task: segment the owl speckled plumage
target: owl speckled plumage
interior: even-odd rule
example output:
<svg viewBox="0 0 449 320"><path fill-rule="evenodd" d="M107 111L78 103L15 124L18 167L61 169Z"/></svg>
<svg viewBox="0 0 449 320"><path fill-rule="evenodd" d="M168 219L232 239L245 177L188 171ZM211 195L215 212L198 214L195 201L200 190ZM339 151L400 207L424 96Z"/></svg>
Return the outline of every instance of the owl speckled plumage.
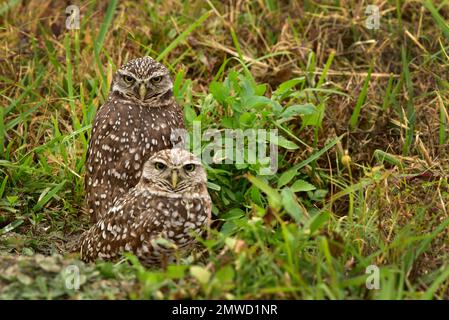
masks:
<svg viewBox="0 0 449 320"><path fill-rule="evenodd" d="M132 252L141 260L142 264L149 266L161 265L172 262L176 257L181 256L195 245L196 235L201 235L207 228L210 222L211 212L211 200L207 190L207 178L206 173L198 158L186 150L176 148L159 151L144 164L142 176L138 184L115 202L106 214L81 237L81 259L87 262L93 261L99 258L110 260L117 258L124 252Z"/></svg>
<svg viewBox="0 0 449 320"><path fill-rule="evenodd" d="M184 129L183 111L177 106L172 93L173 84L167 68L149 57L133 59L117 70L113 78L108 99L99 109L95 117L87 154L85 184L87 209L91 216L93 223L104 215L117 197L122 195L138 183L142 170L143 164L157 151L173 147L172 141L180 133L172 133L174 129Z"/></svg>

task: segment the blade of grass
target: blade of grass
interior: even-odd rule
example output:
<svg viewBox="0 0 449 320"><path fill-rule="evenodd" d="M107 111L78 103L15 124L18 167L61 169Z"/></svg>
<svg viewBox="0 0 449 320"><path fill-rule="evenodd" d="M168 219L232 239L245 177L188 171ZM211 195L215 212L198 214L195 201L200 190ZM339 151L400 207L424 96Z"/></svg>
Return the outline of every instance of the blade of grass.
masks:
<svg viewBox="0 0 449 320"><path fill-rule="evenodd" d="M57 193L63 187L66 182L66 180L63 180L62 182L53 187L50 191L46 192L44 191L43 195L39 200L37 204L33 207L33 211L35 212L43 208Z"/></svg>
<svg viewBox="0 0 449 320"><path fill-rule="evenodd" d="M336 51L332 50L326 62L325 66L319 79L316 87L318 88L321 87L326 79L327 74L330 68L332 63L335 56L335 52Z"/></svg>
<svg viewBox="0 0 449 320"><path fill-rule="evenodd" d="M7 2L3 3L0 7L0 15L2 15L6 13L8 11L13 7L20 3L22 1L20 0L10 0Z"/></svg>
<svg viewBox="0 0 449 320"><path fill-rule="evenodd" d="M446 142L446 131L448 115L442 99L439 93L437 93L437 95L439 102L440 110L439 117L440 115L439 132L439 145L441 146L445 144Z"/></svg>
<svg viewBox="0 0 449 320"><path fill-rule="evenodd" d="M361 108L365 101L369 84L371 78L371 74L373 69L374 64L373 61L372 61L370 66L361 91L359 95L353 112L350 119L350 128L354 130L357 126Z"/></svg>
<svg viewBox="0 0 449 320"><path fill-rule="evenodd" d="M13 230L19 226L25 221L22 220L15 220L15 221L11 223L4 227L5 228L0 229L0 235L6 234L7 233Z"/></svg>
<svg viewBox="0 0 449 320"><path fill-rule="evenodd" d="M0 187L0 199L2 198L5 190L7 181L8 179L8 175L5 175L5 176Z"/></svg>
<svg viewBox="0 0 449 320"><path fill-rule="evenodd" d="M4 145L5 129L4 118L3 113L4 115L4 109L2 108L0 108L0 158L3 158L4 156Z"/></svg>
<svg viewBox="0 0 449 320"><path fill-rule="evenodd" d="M4 127L4 132L5 132L13 128L19 124L25 122L26 118L35 112L42 104L43 103L39 103L37 104L26 111L22 113L20 113L20 115L7 123L6 124Z"/></svg>
<svg viewBox="0 0 449 320"><path fill-rule="evenodd" d="M443 266L442 270L443 270L439 276L435 279L427 290L422 296L421 299L428 300L430 300L434 298L435 292L439 289L441 284L445 282L449 277L449 269L446 265L445 269Z"/></svg>
<svg viewBox="0 0 449 320"><path fill-rule="evenodd" d="M279 209L281 206L281 197L279 193L274 189L266 183L260 179L248 173L247 178L254 186L266 193L269 199L270 205L272 205L275 209Z"/></svg>
<svg viewBox="0 0 449 320"><path fill-rule="evenodd" d="M325 80L335 55L335 51L331 51L321 75L316 86L318 90L323 84ZM314 135L313 146L314 150L317 150L319 131L319 130L321 126L321 121L319 121L320 122L319 124L314 126ZM325 104L321 96L317 95L323 115L324 115L325 111ZM312 174L315 175L316 165L316 160L315 160L311 163L312 169Z"/></svg>
<svg viewBox="0 0 449 320"><path fill-rule="evenodd" d="M96 38L94 45L94 52L95 60L99 69L102 80L102 89L105 96L108 90L108 85L105 73L104 74L103 66L100 59L100 53L108 30L112 22L113 17L119 0L110 0L108 4L107 10L100 28L100 30Z"/></svg>
<svg viewBox="0 0 449 320"><path fill-rule="evenodd" d="M94 52L97 57L99 56L102 47L109 27L111 24L116 7L118 3L118 0L110 0L107 9L105 16L100 28L98 35L94 44Z"/></svg>
<svg viewBox="0 0 449 320"><path fill-rule="evenodd" d="M70 39L67 35L64 40L64 44L66 55L66 77L68 97L69 104L71 112L72 122L73 126L77 131L80 127L80 123L78 118L74 101L74 91L72 75L73 74L71 58L71 43Z"/></svg>
<svg viewBox="0 0 449 320"><path fill-rule="evenodd" d="M429 10L433 18L447 39L449 40L449 27L447 23L444 19L439 13L438 11L430 0L425 0L424 2L424 6Z"/></svg>
<svg viewBox="0 0 449 320"><path fill-rule="evenodd" d="M382 111L386 111L387 109L391 104L391 98L390 98L392 93L394 77L393 74L391 74L388 82L386 90L385 95L382 106Z"/></svg>
<svg viewBox="0 0 449 320"><path fill-rule="evenodd" d="M413 102L414 93L413 90L413 86L410 74L409 67L409 62L407 58L407 51L404 45L402 48L402 57L403 75L407 92L407 97L406 122L406 138L405 143L403 147L403 155L408 155L411 146L413 142L415 122L416 119L415 114L415 110Z"/></svg>
<svg viewBox="0 0 449 320"><path fill-rule="evenodd" d="M213 11L209 11L205 13L200 17L200 18L193 23L185 30L175 39L162 51L156 59L157 61L161 61L164 58L181 42L186 39L189 34L191 33L198 27L209 17L212 12Z"/></svg>
<svg viewBox="0 0 449 320"><path fill-rule="evenodd" d="M244 68L245 72L246 74L247 72L247 76L252 79L252 76L249 71L247 66L244 61L243 56L240 45L238 39L238 38L233 28L231 26L230 31L231 36L234 46L236 49L238 55L238 59L241 63Z"/></svg>
<svg viewBox="0 0 449 320"><path fill-rule="evenodd" d="M295 175L291 173L294 171L296 172L305 166L319 158L319 157L330 149L337 144L338 140L339 142L343 136L342 134L342 136L334 138L328 143L320 150L311 155L310 157L296 165L291 168L283 173L280 179L282 179L282 176L287 175L293 178ZM287 181L284 183L287 184L291 179Z"/></svg>
<svg viewBox="0 0 449 320"><path fill-rule="evenodd" d="M31 84L27 86L23 84L29 81L28 77L24 77L21 81L20 86L25 89L24 90L22 94L16 99L12 99L8 97L4 96L6 98L11 101L10 105L4 109L4 113L3 116L5 116L16 108L24 98L31 94L34 89L39 88L43 79L44 74L45 74L44 70L40 70L39 69L37 78L31 82Z"/></svg>
<svg viewBox="0 0 449 320"><path fill-rule="evenodd" d="M383 163L385 161L389 163L390 164L402 167L402 163L400 159L395 155L391 154L379 149L376 149L373 154L376 159L379 163Z"/></svg>

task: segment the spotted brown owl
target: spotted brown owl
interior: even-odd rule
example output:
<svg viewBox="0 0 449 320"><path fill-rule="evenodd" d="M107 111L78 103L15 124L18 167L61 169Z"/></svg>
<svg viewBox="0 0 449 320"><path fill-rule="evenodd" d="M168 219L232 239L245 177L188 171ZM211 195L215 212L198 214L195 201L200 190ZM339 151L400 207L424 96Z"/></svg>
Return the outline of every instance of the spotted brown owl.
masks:
<svg viewBox="0 0 449 320"><path fill-rule="evenodd" d="M173 84L167 68L149 57L144 57L129 61L116 72L113 78L108 99L99 109L94 120L91 137L87 153L85 184L87 209L91 215L91 220L94 222L104 215L112 205L116 197L121 196L138 183L142 170L143 164L156 152L173 146L174 137L173 132L184 127L183 112L177 105L174 99L172 90Z"/></svg>
<svg viewBox="0 0 449 320"><path fill-rule="evenodd" d="M154 155L144 164L142 174L137 185L115 201L114 205L81 237L81 259L87 262L100 258L109 260L120 257L123 252L132 252L139 258L144 265L151 266L164 264L172 262L176 257L180 257L195 244L196 236L202 234L209 224L211 213L211 200L207 190L207 178L206 173L198 158L186 150L175 148L160 151Z"/></svg>

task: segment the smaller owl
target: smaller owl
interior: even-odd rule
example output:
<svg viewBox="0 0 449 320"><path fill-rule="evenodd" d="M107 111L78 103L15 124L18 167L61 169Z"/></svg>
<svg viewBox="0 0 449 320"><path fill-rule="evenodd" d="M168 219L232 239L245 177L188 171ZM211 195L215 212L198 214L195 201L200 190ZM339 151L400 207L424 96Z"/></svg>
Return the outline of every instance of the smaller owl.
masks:
<svg viewBox="0 0 449 320"><path fill-rule="evenodd" d="M161 150L153 155L144 165L140 181L124 195L116 200L114 204L103 217L84 234L81 239L81 259L87 262L100 258L111 260L120 257L123 252L131 252L139 258L142 264L147 266L164 265L173 261L195 245L196 236L201 235L208 227L211 215L211 200L207 190L207 178L206 173L199 159L189 152L178 148Z"/></svg>

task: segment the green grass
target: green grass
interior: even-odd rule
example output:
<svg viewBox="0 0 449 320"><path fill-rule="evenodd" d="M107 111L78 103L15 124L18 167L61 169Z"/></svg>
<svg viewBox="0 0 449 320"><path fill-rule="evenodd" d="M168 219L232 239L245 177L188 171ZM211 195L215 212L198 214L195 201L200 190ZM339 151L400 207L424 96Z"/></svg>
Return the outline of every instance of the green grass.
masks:
<svg viewBox="0 0 449 320"><path fill-rule="evenodd" d="M36 1L9 1L0 8L0 35L4 40L0 52L0 298L53 299L180 299L184 298L257 299L443 299L449 298L448 248L448 181L447 106L449 101L447 25L449 6L446 2L387 1L381 9L380 30L366 30L364 9L371 2L345 7L329 2L264 1L244 2L238 7L217 1L176 1L88 1L81 4L81 30L65 30L65 8ZM183 108L188 130L194 135L194 124L202 129L278 129L278 171L273 176L258 175L265 163L207 165L210 192L213 202L213 227L207 239L200 239L200 251L165 269L144 269L133 255L125 255L120 261L85 264L69 249L75 238L90 226L85 209L83 183L85 155L95 111L106 99L112 74L119 65L132 58L148 54L162 61L172 71L175 97ZM65 287L65 269L71 265L78 265L82 279L79 291ZM366 287L367 268L373 264L379 268L380 289L372 291ZM207 140L195 150L207 152Z"/></svg>

